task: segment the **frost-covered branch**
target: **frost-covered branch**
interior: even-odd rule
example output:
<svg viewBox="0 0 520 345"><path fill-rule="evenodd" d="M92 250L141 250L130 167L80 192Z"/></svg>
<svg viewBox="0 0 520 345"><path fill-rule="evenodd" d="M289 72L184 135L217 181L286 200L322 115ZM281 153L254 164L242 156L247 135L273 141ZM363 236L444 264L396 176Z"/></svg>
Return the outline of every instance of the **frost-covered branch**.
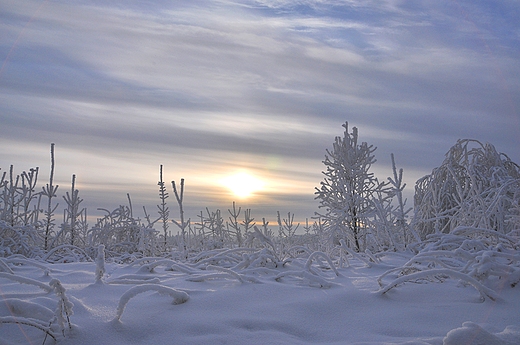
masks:
<svg viewBox="0 0 520 345"><path fill-rule="evenodd" d="M0 272L0 278L2 278L18 282L18 283L32 285L36 286L43 290L47 292L51 292L52 288L45 284L33 279L25 277L10 273Z"/></svg>
<svg viewBox="0 0 520 345"><path fill-rule="evenodd" d="M65 322L67 322L70 331L72 327L70 320L70 316L74 314L73 313L72 309L74 305L68 298L65 294L66 290L58 279L51 279L49 284L59 298L57 307L55 313L55 318L63 334L64 334L65 330Z"/></svg>
<svg viewBox="0 0 520 345"><path fill-rule="evenodd" d="M473 286L480 294L483 300L487 297L494 301L500 297L494 291L486 287L482 284L473 278L472 278L466 274L453 270L447 269L435 269L431 270L422 271L402 276L394 280L378 291L381 295L387 292L398 285L408 281L412 281L428 277L432 277L441 275L445 275L455 279L459 279Z"/></svg>
<svg viewBox="0 0 520 345"><path fill-rule="evenodd" d="M286 271L279 273L274 279L279 282L282 278L290 276L291 277L297 277L302 279L306 279L309 283L309 286L314 287L326 288L330 288L335 285L335 284L327 280L322 277L305 270L289 270L291 271Z"/></svg>
<svg viewBox="0 0 520 345"><path fill-rule="evenodd" d="M312 273L314 273L311 267L313 260L322 259L323 259L327 262L329 266L334 272L336 276L341 276L341 275L338 271L334 265L331 260L325 253L316 251L311 254L308 258L305 264L305 268L311 272Z"/></svg>
<svg viewBox="0 0 520 345"><path fill-rule="evenodd" d="M137 286L131 288L123 294L120 298L117 309L116 320L120 321L123 313L130 299L141 293L149 291L156 291L162 294L167 294L173 298L173 304L181 304L189 300L189 296L186 292L177 290L166 286L161 285L149 284L146 284Z"/></svg>

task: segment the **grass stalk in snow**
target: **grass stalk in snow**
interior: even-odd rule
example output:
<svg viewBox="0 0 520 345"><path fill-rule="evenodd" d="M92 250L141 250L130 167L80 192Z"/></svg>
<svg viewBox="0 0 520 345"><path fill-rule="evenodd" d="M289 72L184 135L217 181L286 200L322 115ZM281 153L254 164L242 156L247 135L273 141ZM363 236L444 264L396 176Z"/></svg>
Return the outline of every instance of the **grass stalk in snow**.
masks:
<svg viewBox="0 0 520 345"><path fill-rule="evenodd" d="M19 283L33 285L38 287L47 292L51 292L52 288L45 284L33 279L9 273L0 272L0 278L3 278L18 282Z"/></svg>
<svg viewBox="0 0 520 345"><path fill-rule="evenodd" d="M482 299L483 301L487 297L494 301L496 301L499 297L493 290L486 287L475 279L463 273L449 269L431 269L433 270L422 271L399 277L378 291L379 293L384 294L393 288L400 284L408 281L412 281L428 277L440 275L446 275L452 278L459 279L471 285L480 293Z"/></svg>
<svg viewBox="0 0 520 345"><path fill-rule="evenodd" d="M319 258L324 259L328 263L330 267L334 272L336 276L340 276L341 275L338 271L334 265L331 260L325 253L316 251L318 252L313 252L309 257L306 262L305 267L309 272L314 273L311 267L312 263L312 261Z"/></svg>
<svg viewBox="0 0 520 345"><path fill-rule="evenodd" d="M152 291L156 291L162 294L166 294L170 295L174 299L172 304L181 304L189 300L189 296L186 292L177 290L166 286L161 285L149 284L137 286L131 288L127 291L121 296L118 304L117 311L116 320L120 321L123 313L130 299L141 293L152 290Z"/></svg>
<svg viewBox="0 0 520 345"><path fill-rule="evenodd" d="M59 299L57 307L55 313L55 318L58 323L63 334L65 334L65 321L67 322L69 330L71 330L72 326L70 321L70 317L73 313L72 309L74 305L69 300L65 293L66 290L58 279L53 279L48 283L54 290Z"/></svg>
<svg viewBox="0 0 520 345"><path fill-rule="evenodd" d="M0 258L0 271L2 271L10 274L14 274L14 273L4 260L5 259Z"/></svg>
<svg viewBox="0 0 520 345"><path fill-rule="evenodd" d="M4 317L0 317L0 324L5 324L9 323L25 325L37 328L38 329L45 333L46 335L51 337L55 341L57 341L56 337L52 334L48 328L42 325L38 322L34 320L26 318L16 317L10 316L6 316Z"/></svg>

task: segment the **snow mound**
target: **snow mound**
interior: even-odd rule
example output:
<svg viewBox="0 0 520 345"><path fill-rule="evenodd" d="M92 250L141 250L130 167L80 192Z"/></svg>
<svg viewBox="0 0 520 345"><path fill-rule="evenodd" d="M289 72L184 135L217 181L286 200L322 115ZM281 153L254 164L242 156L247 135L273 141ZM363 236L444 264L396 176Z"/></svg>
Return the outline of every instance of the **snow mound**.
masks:
<svg viewBox="0 0 520 345"><path fill-rule="evenodd" d="M451 330L443 340L443 345L462 345L460 344L469 345L507 345L520 344L520 329L513 326L506 327L504 331L500 333L494 334L487 331L475 323L471 322L463 322L462 327Z"/></svg>

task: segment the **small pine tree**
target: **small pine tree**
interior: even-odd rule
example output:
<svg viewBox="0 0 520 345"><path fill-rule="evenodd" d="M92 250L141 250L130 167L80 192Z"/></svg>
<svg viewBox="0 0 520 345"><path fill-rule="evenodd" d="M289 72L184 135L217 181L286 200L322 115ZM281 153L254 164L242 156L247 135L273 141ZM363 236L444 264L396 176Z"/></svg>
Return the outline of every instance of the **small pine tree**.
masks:
<svg viewBox="0 0 520 345"><path fill-rule="evenodd" d="M357 251L364 249L366 232L369 218L373 210L372 198L376 190L381 188L386 184L378 182L373 173L369 171L372 165L376 160L373 154L376 148L364 142L358 144L358 131L356 127L352 127L352 133L348 133L348 121L343 125L345 129L343 137L336 136L332 151L328 150L323 162L326 167L325 176L320 188L316 188L315 199L319 199L321 208L325 209L324 214L316 213L321 219L327 222L327 231L332 240L337 241L344 239Z"/></svg>
<svg viewBox="0 0 520 345"><path fill-rule="evenodd" d="M67 207L64 211L64 218L62 226L62 231L68 232L70 236L69 239L71 245L76 245L77 240L77 236L81 234L81 232L88 228L88 224L86 222L87 216L86 212L87 212L86 208L80 209L80 205L83 201L83 199L79 197L79 190L75 189L76 181L76 175L73 173L72 178L71 192L66 192L66 195L62 197L65 200Z"/></svg>
<svg viewBox="0 0 520 345"><path fill-rule="evenodd" d="M187 258L187 249L188 251L187 243L190 240L186 237L190 235L188 231L190 228L190 223L191 219L185 220L184 213L183 203L184 199L184 180L185 179L181 178L180 185L180 190L178 190L175 181L171 181L175 197L177 201L179 208L179 212L180 220L178 221L172 218L172 222L178 226L181 231L182 241L182 248L184 252L185 257Z"/></svg>
<svg viewBox="0 0 520 345"><path fill-rule="evenodd" d="M163 180L163 165L160 165L160 179L158 182L159 189L159 193L161 204L157 205L160 218L162 222L163 233L164 237L164 250L167 251L167 238L169 223L168 225L169 213L169 209L165 200L169 197Z"/></svg>
<svg viewBox="0 0 520 345"><path fill-rule="evenodd" d="M232 210L228 209L229 215L230 213L229 219L228 228L232 228L229 231L235 235L237 240L238 247L242 247L243 240L242 239L242 230L241 225L238 220L238 218L240 215L241 211L241 207L236 208L236 204L233 200L232 206Z"/></svg>
<svg viewBox="0 0 520 345"><path fill-rule="evenodd" d="M54 169L55 165L54 152L54 143L51 143L51 168L49 182L45 187L42 187L41 195L47 197L47 208L44 212L45 217L44 224L44 250L48 250L50 248L48 246L53 229L55 225L54 214L59 204L52 206L52 200L55 196L59 186L54 184Z"/></svg>

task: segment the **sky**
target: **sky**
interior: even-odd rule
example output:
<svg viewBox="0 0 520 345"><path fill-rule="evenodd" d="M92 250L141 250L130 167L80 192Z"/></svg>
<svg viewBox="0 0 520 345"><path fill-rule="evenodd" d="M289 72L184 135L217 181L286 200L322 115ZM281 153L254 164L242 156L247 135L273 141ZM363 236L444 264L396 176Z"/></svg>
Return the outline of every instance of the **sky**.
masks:
<svg viewBox="0 0 520 345"><path fill-rule="evenodd" d="M243 208L250 208L257 222L264 217L275 224L277 210L285 217L290 211L298 222L313 216L319 205L313 194L323 177L323 158L346 122L358 128L360 139L378 148L372 170L381 181L392 175L390 153L394 153L398 168L403 168L409 207L413 205L414 182L442 163L445 153L460 139L468 138L488 142L520 164L520 3L514 0L492 1L470 0L388 1L326 0L192 0L188 1L76 0L4 0L0 2L0 174L14 164L16 174L35 166L40 167L40 186L48 182L50 169L50 143L55 143L55 179L60 197L70 190L71 176L76 175L76 185L91 218L105 214L96 208L113 209L126 202L129 192L136 214L145 206L149 214L157 215L159 166L168 187L171 217L179 217L170 181L185 178L184 202L187 215L195 221L200 211L221 209L225 216L233 201ZM231 181L240 182L245 175L245 185L257 188L247 197L235 194L227 185Z"/></svg>

